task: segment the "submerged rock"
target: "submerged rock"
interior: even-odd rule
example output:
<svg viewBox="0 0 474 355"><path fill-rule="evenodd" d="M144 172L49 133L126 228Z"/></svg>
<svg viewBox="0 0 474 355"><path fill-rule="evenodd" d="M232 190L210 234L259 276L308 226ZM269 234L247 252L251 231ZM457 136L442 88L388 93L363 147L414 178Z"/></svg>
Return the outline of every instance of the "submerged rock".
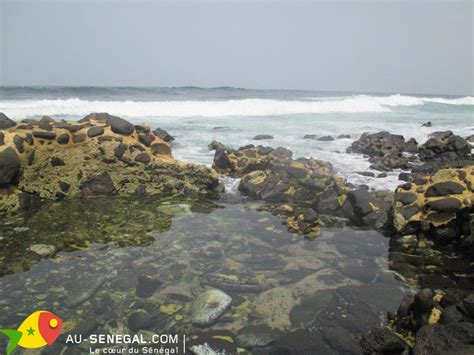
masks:
<svg viewBox="0 0 474 355"><path fill-rule="evenodd" d="M259 347L266 347L272 343L280 336L280 332L269 327L265 325L250 325L244 327L238 331L236 340L238 345L243 348L250 350Z"/></svg>
<svg viewBox="0 0 474 355"><path fill-rule="evenodd" d="M225 312L231 303L232 299L229 295L217 289L210 289L198 295L191 305L191 320L193 324L205 326L213 323Z"/></svg>
<svg viewBox="0 0 474 355"><path fill-rule="evenodd" d="M41 244L32 244L28 249L38 255L44 257L49 256L54 254L56 250L55 246L51 245Z"/></svg>

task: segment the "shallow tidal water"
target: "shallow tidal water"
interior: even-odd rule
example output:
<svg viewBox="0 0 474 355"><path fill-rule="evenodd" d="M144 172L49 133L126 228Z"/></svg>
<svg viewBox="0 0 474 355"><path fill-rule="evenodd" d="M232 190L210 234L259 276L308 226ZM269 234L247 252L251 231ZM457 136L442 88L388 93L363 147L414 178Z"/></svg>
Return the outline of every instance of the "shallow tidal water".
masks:
<svg viewBox="0 0 474 355"><path fill-rule="evenodd" d="M120 334L135 334L129 328L129 316L141 309L152 315L153 321L139 332L192 335L198 332L223 332L234 339L240 328L265 324L274 329L274 340L267 348L287 346L297 353L314 350L320 353L359 353L358 338L369 329L384 322L384 313L395 310L408 287L388 267L388 240L376 232L342 228L322 229L321 236L312 241L287 232L279 219L259 209L260 203L245 200L212 202L188 200L160 200L149 198L116 198L53 202L32 213L4 219L0 225L0 308L0 328L15 328L31 311L43 309L52 311L64 320L64 332ZM190 322L191 304L198 294L209 288L218 288L233 298L230 308L212 325L197 327ZM159 280L160 286L149 298L136 296L138 279L144 276ZM89 345L83 343L76 351L85 352Z"/></svg>

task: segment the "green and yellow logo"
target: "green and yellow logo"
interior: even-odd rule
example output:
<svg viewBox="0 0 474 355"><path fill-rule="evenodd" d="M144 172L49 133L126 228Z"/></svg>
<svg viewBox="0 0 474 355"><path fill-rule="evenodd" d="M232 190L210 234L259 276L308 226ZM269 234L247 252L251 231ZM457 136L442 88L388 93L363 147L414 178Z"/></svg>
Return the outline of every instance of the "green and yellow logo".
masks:
<svg viewBox="0 0 474 355"><path fill-rule="evenodd" d="M9 343L7 349L7 355L11 354L17 346L28 349L40 348L54 343L59 336L62 326L62 320L51 312L45 311L36 311L27 317L16 330L10 329L0 329L0 333L2 333L9 338Z"/></svg>

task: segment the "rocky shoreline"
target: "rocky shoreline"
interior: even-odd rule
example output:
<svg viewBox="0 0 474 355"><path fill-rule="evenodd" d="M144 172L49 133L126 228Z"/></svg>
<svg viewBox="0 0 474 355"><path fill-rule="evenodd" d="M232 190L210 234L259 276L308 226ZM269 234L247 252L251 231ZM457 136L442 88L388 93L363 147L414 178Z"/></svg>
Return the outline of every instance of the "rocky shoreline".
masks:
<svg viewBox="0 0 474 355"><path fill-rule="evenodd" d="M172 157L169 143L170 136L162 130L158 129L152 132L147 125L133 125L125 120L105 113L93 113L76 122L56 121L46 116L38 120L24 120L17 123L0 113L0 212L7 213L17 210L27 210L40 204L42 200L55 200L115 195L122 196L138 195L169 196L211 195L218 191L218 175L206 167L179 162Z"/></svg>
<svg viewBox="0 0 474 355"><path fill-rule="evenodd" d="M428 141L420 145L415 140L384 132L363 135L348 148L348 152L366 155L375 170L388 171L399 169L412 171L399 176L405 181L393 192L372 191L366 186L353 186L336 174L330 163L316 159L294 158L291 151L282 147L249 146L233 149L214 141L208 147L215 152L212 169L177 161L172 157L170 143L174 138L159 128L153 131L147 125L134 125L121 118L104 113L93 113L76 122L58 121L46 116L38 120L24 120L17 123L0 113L0 214L10 214L35 208L46 200L82 199L105 196L202 197L218 198L223 189L218 174L240 179L238 190L246 197L264 202L260 209L278 216L289 231L309 239L317 238L322 228L351 226L363 230L377 230L390 238L391 257L390 266L411 284L423 288L415 295L409 295L404 298L397 312L387 314L388 326L370 331L361 341L362 350L368 354L401 354L409 351L415 354L427 354L452 352L469 353L474 347L474 308L473 304L474 276L474 162L469 141L450 132L434 132ZM202 282L207 286L214 288L199 295L192 303L192 322L200 326L210 324L229 308L231 300L225 292L261 292L261 304L269 304L276 292L289 292L285 287L264 286L251 277L237 279L208 270ZM148 287L160 287L145 277L137 293L148 294ZM141 314L129 317L130 329L141 329L137 324L147 317ZM239 341L245 345L253 331L243 328ZM264 332L259 341L270 331L266 328L258 328L255 332ZM260 312L272 312L267 307ZM268 262L277 262L271 257Z"/></svg>

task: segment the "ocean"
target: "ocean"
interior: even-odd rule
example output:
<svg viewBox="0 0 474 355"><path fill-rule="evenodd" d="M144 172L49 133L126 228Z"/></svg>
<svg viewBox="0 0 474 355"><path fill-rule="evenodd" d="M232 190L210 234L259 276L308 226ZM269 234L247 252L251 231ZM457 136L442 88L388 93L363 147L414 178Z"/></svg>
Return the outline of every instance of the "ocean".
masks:
<svg viewBox="0 0 474 355"><path fill-rule="evenodd" d="M370 171L368 160L360 155L346 153L346 148L364 132L388 131L392 133L404 135L406 139L414 138L420 143L424 143L433 131L450 130L464 137L474 134L474 97L465 97L414 95L306 91L298 90L255 90L227 87L209 88L187 87L172 88L96 87L1 87L0 92L0 111L17 120L47 115L57 119L79 119L91 112L105 112L125 118L134 123L148 123L152 128L159 127L166 130L175 137L172 148L175 158L188 162L212 165L213 153L206 147L211 141L216 140L235 148L249 144L257 144L286 147L293 151L295 157L313 157L331 162L338 173L355 185L366 184L375 189L392 191L400 182L397 177L401 171L389 172L385 178L363 176L359 173ZM305 134L336 137L340 135L350 135L350 138L322 141L302 139ZM258 134L272 135L274 139L258 141L251 139ZM421 127L427 121L432 122L432 127Z"/></svg>

